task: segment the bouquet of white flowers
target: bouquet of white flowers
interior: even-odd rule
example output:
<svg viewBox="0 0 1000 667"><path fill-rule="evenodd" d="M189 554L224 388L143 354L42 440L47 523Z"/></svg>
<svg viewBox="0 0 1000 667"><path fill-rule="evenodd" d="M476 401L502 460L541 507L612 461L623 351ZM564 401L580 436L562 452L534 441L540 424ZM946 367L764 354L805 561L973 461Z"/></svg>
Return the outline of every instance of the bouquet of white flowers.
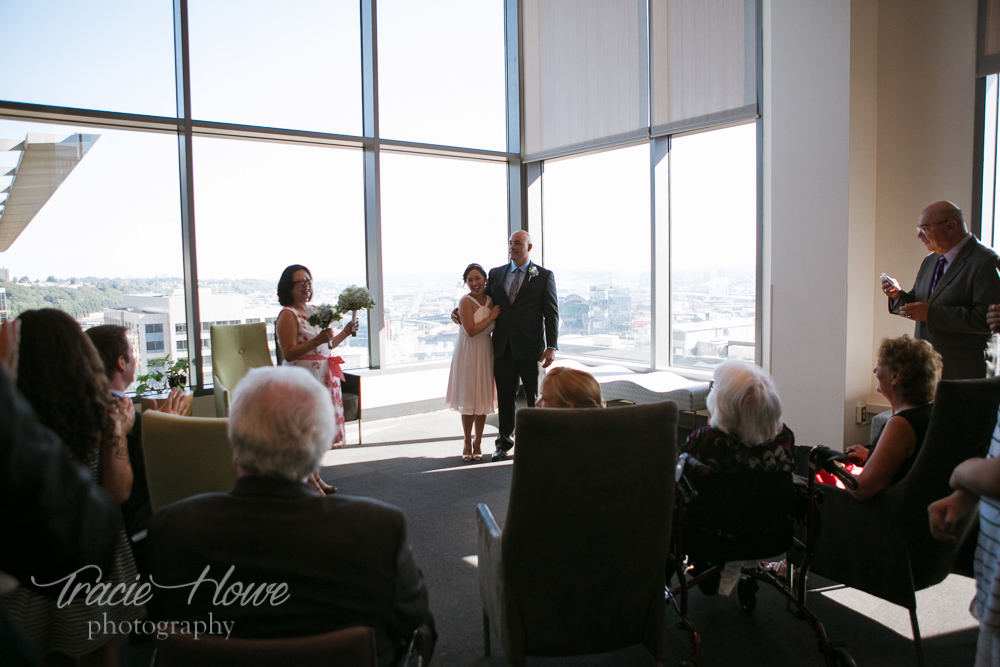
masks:
<svg viewBox="0 0 1000 667"><path fill-rule="evenodd" d="M353 285L344 290L340 295L338 299L337 310L341 313L352 312L352 324L356 323L357 315L357 311L363 309L370 309L376 305L370 292L367 288ZM351 335L356 337L356 330Z"/></svg>
<svg viewBox="0 0 1000 667"><path fill-rule="evenodd" d="M339 309L327 304L320 304L314 308L307 321L310 325L319 327L323 329L329 328L334 321L341 321L342 315ZM328 344L331 350L333 348L332 341Z"/></svg>

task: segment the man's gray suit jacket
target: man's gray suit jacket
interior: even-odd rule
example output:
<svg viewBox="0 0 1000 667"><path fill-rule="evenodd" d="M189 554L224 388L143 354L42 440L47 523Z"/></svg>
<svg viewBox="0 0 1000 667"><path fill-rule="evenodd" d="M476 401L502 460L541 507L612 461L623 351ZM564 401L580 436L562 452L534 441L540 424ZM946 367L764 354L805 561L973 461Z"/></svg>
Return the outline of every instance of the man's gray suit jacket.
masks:
<svg viewBox="0 0 1000 667"><path fill-rule="evenodd" d="M987 371L987 352L992 335L986 322L986 313L990 304L1000 303L1000 259L993 250L983 245L974 236L960 251L931 294L930 289L939 254L931 253L923 260L911 292L901 292L895 304L889 299L889 311L898 315L900 306L913 302L928 303L928 317L926 321L916 323L914 337L929 341L943 358L943 379L970 379L986 377Z"/></svg>

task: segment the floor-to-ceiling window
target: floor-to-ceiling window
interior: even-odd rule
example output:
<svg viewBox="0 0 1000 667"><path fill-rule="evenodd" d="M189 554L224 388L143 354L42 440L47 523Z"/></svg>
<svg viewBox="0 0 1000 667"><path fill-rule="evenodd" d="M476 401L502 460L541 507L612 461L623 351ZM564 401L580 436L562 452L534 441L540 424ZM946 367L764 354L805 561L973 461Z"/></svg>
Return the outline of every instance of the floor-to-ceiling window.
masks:
<svg viewBox="0 0 1000 667"><path fill-rule="evenodd" d="M211 384L210 325L264 320L273 342L277 279L283 266L300 262L313 270L317 302L331 301L349 284L368 285L379 302L340 351L348 366L386 368L425 363L447 364L458 328L447 317L463 290L459 276L471 261L489 267L503 264L509 227L527 226L536 237L535 258L556 272L560 303L562 353L649 367L707 368L725 357L753 358L760 289L756 284L757 158L753 64L756 48L755 0L727 0L710 9L662 0L647 3L586 1L567 23L562 5L526 0L514 11L504 0L411 2L400 0L298 0L278 6L261 3L148 1L0 3L0 55L9 64L0 87L0 191L0 318L46 303L70 310L84 325L112 320L130 325L144 361L168 354L201 362L189 380L198 388ZM49 175L49 193L30 201L31 164ZM704 55L737 63L724 78L700 62ZM707 42L691 37L707 24L723 37ZM518 168L542 174L516 183Z"/></svg>

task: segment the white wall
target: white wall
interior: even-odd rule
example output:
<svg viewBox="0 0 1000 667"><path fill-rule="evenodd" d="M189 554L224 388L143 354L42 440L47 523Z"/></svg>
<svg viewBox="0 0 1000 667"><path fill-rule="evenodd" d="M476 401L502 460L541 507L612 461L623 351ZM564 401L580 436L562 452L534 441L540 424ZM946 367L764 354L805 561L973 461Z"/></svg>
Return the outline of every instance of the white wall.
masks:
<svg viewBox="0 0 1000 667"><path fill-rule="evenodd" d="M876 171L877 161L876 139L877 131L878 3L867 0L851 2L850 101L850 151L847 279L848 285L843 433L843 445L866 444L870 438L870 424L859 426L856 422L856 405L868 405L872 364L871 337L876 299L873 290L873 276L879 273L875 268Z"/></svg>
<svg viewBox="0 0 1000 667"><path fill-rule="evenodd" d="M916 237L915 225L920 212L929 204L942 199L952 200L969 215L972 198L974 122L975 52L977 9L975 0L880 0L878 23L879 54L878 59L877 193L874 273L885 272L896 278L909 290L926 251ZM913 325L905 319L888 314L884 297L873 279L871 290L876 294L872 346L874 352L883 337L913 334ZM869 382L872 401L886 402L875 393L873 379Z"/></svg>
<svg viewBox="0 0 1000 667"><path fill-rule="evenodd" d="M972 193L976 0L764 0L764 204L765 366L772 371L786 406L785 418L802 444L846 445L865 440L869 428L855 426L855 404L880 401L871 373L874 352L883 337L912 332L912 324L887 314L876 276L883 270L909 286L925 253L915 233L916 216L927 204L949 198L968 212Z"/></svg>
<svg viewBox="0 0 1000 667"><path fill-rule="evenodd" d="M843 439L847 306L849 191L850 3L846 0L765 0L763 8L764 70L764 262L765 312L771 315L765 323L765 366L771 370L785 405L785 419L801 444L827 444L836 447Z"/></svg>

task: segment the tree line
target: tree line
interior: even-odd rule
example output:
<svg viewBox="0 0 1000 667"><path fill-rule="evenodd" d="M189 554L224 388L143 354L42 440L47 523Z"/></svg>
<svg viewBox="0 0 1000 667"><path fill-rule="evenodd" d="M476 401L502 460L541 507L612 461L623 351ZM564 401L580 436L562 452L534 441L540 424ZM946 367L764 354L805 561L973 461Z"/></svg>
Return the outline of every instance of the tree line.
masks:
<svg viewBox="0 0 1000 667"><path fill-rule="evenodd" d="M86 277L65 280L73 287L38 284L23 284L0 279L0 287L6 289L8 316L13 319L24 311L43 308L54 308L65 311L78 320L92 313L102 312L105 308L121 308L125 294L147 293L168 294L174 289L184 287L180 278L117 279ZM198 283L203 287L210 287L218 293L252 294L258 292L275 292L276 281L255 279L231 279L227 280L203 280ZM51 276L48 282L56 282ZM26 276L22 281L27 282Z"/></svg>

